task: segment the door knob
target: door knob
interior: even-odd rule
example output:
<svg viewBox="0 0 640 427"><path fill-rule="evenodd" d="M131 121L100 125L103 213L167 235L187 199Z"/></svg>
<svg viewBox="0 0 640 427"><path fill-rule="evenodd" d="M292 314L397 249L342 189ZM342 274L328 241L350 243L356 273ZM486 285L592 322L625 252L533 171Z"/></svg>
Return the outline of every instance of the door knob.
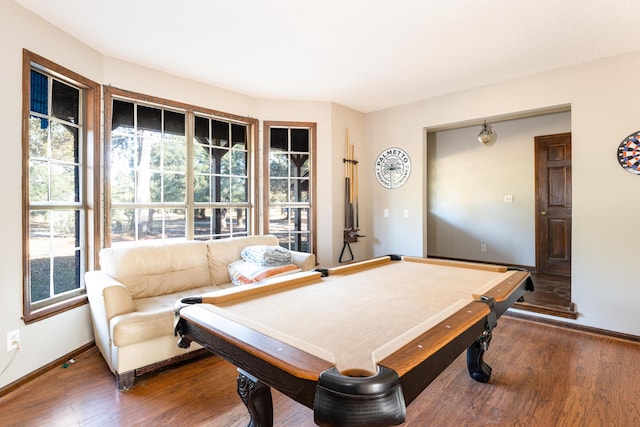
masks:
<svg viewBox="0 0 640 427"><path fill-rule="evenodd" d="M541 211L540 214L544 216L545 215L547 215L547 212L545 211Z"/></svg>

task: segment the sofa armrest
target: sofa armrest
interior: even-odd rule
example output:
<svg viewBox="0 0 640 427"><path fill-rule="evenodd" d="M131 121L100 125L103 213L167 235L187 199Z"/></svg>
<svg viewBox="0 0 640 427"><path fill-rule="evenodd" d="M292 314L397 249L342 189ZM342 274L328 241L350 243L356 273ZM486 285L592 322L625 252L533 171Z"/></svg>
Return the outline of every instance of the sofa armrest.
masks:
<svg viewBox="0 0 640 427"><path fill-rule="evenodd" d="M290 250L291 255L293 263L299 267L300 267L302 271L308 271L314 269L316 266L316 259L315 254L309 253Z"/></svg>
<svg viewBox="0 0 640 427"><path fill-rule="evenodd" d="M112 318L118 315L135 311L135 305L128 289L125 285L101 271L92 271L85 274L85 282L90 305L96 306L91 309L103 310L107 324Z"/></svg>

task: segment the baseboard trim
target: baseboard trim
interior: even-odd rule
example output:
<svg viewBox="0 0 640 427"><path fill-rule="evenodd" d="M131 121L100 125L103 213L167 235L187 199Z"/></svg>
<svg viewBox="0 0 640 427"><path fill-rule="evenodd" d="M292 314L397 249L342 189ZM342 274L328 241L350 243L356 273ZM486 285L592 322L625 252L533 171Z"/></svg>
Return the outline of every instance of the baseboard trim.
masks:
<svg viewBox="0 0 640 427"><path fill-rule="evenodd" d="M550 319L508 310L502 315L516 319L545 324L551 326L562 328L593 335L603 336L609 338L626 341L630 341L636 343L640 343L640 336L622 333L609 330L592 327L566 322L560 320Z"/></svg>
<svg viewBox="0 0 640 427"><path fill-rule="evenodd" d="M50 370L76 357L95 346L95 342L92 341L66 354L43 366L28 374L5 386L0 389L0 398L3 397L16 389Z"/></svg>

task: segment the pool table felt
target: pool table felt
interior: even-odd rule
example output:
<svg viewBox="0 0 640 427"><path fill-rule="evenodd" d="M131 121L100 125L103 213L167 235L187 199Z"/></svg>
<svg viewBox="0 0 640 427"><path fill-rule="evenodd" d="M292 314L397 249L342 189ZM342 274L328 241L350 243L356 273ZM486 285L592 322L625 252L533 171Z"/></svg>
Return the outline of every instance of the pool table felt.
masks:
<svg viewBox="0 0 640 427"><path fill-rule="evenodd" d="M239 288L218 299L214 304L203 304L202 307L330 362L340 371L357 370L375 374L379 362L410 341L475 300L481 295L501 285L515 272L507 271L504 267L488 268L481 264L454 263L458 268L443 267L439 261L431 263L421 258L406 258L402 261L389 261L388 256L369 262L331 269L329 277L322 278L312 275L305 276L306 280L278 283L256 287ZM474 304L472 309L478 311L477 316L486 316L488 309L485 304ZM287 292L279 292L284 286Z"/></svg>

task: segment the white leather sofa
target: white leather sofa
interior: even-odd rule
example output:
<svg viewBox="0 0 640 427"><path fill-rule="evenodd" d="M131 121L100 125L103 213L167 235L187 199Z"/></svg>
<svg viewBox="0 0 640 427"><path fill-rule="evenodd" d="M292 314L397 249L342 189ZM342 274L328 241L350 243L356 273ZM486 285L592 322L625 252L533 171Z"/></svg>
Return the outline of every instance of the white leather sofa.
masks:
<svg viewBox="0 0 640 427"><path fill-rule="evenodd" d="M101 270L86 272L85 279L96 344L116 378L118 389L125 390L134 384L136 377L165 367L203 352L200 347L194 344L188 349L179 348L174 333L174 305L179 298L212 292L232 286L228 270L228 264L241 259L241 251L247 246L258 245L278 246L278 239L270 234L208 241L153 241L103 249L100 253ZM315 255L291 251L292 262L304 272L315 267Z"/></svg>

